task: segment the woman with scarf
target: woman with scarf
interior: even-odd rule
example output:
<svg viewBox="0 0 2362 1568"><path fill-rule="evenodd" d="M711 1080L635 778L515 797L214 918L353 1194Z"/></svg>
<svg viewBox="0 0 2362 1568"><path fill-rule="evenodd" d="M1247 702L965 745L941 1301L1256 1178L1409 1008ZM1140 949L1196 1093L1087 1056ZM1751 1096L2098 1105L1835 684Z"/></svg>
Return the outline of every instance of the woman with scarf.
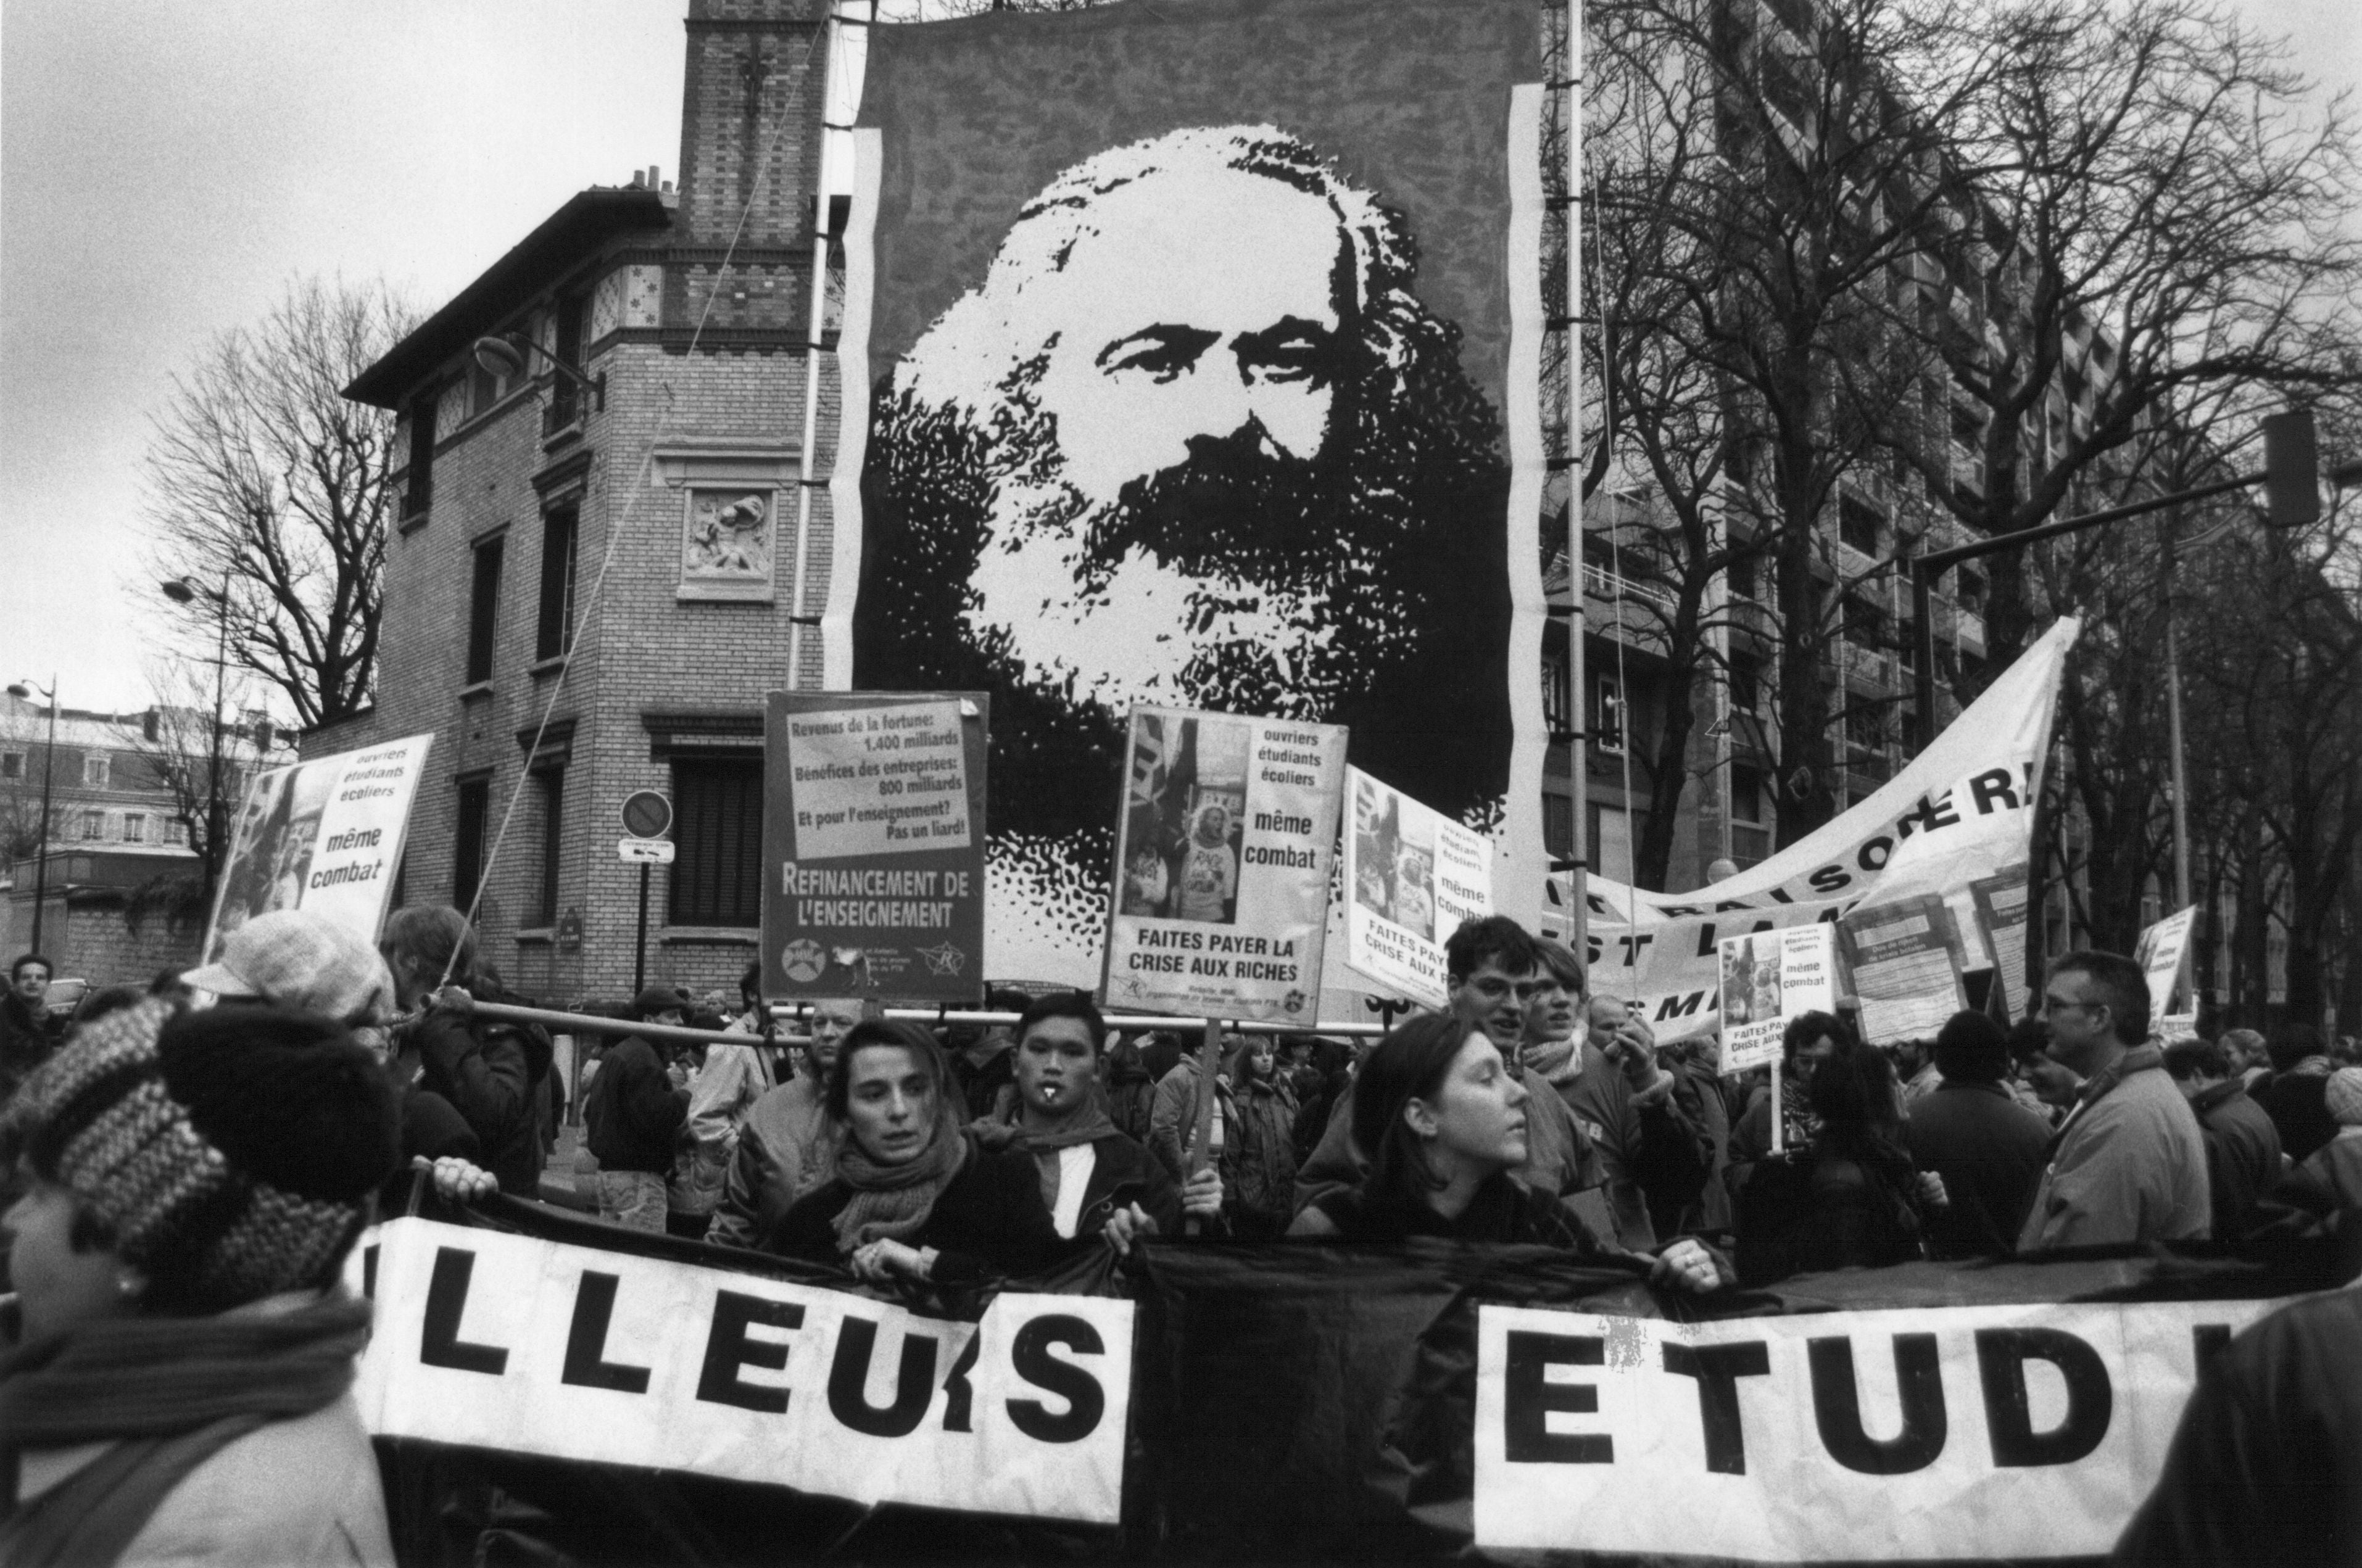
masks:
<svg viewBox="0 0 2362 1568"><path fill-rule="evenodd" d="M1207 1220L1221 1211L1222 1179L1209 1168L1180 1188L1141 1144L1113 1125L1101 1085L1106 1025L1095 1004L1081 992L1058 992L1030 1002L1016 1025L1014 1094L1006 1097L999 1111L973 1127L984 1148L1020 1150L1032 1155L1054 1226L1064 1241L1101 1236L1121 1255L1137 1235L1179 1235L1185 1212Z"/></svg>
<svg viewBox="0 0 2362 1568"><path fill-rule="evenodd" d="M338 1285L342 1262L367 1219L370 1195L394 1169L400 1138L396 1093L372 1055L331 1020L261 1006L174 1016L170 1003L153 999L95 1020L30 1079L0 1118L0 1156L21 1171L30 1190L6 1212L17 1297L12 1343L0 1362L0 1470L14 1480L0 1508L0 1560L21 1568L86 1563L392 1563L378 1466L349 1390L370 1311Z"/></svg>
<svg viewBox="0 0 2362 1568"><path fill-rule="evenodd" d="M1389 1243L1418 1235L1473 1243L1538 1245L1563 1248L1585 1258L1628 1255L1595 1235L1578 1216L1551 1196L1533 1192L1508 1173L1527 1157L1526 1089L1483 1031L1449 1014L1416 1017L1381 1038L1355 1078L1351 1110L1354 1143L1371 1154L1369 1171L1359 1187L1329 1191L1296 1216L1289 1236ZM1695 1293L1715 1289L1726 1277L1717 1258L1698 1242L1684 1238L1650 1261L1652 1281Z"/></svg>
<svg viewBox="0 0 2362 1568"><path fill-rule="evenodd" d="M965 1128L965 1103L944 1053L924 1031L913 1024L871 1020L847 1033L827 1083L826 1110L841 1135L833 1179L791 1205L766 1239L762 1251L847 1267L866 1282L884 1284L898 1279L956 1286L1035 1273L1055 1263L1066 1249L1044 1201L1035 1159L1023 1150L985 1150Z"/></svg>

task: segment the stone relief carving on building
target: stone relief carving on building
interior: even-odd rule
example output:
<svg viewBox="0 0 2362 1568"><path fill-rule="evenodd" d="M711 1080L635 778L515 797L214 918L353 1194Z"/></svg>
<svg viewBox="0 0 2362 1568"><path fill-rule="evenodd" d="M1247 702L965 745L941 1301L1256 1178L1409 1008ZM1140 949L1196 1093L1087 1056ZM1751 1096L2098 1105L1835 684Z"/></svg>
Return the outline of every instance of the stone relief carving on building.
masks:
<svg viewBox="0 0 2362 1568"><path fill-rule="evenodd" d="M690 487L687 488L682 568L682 587L751 589L767 597L771 583L776 494L766 488Z"/></svg>

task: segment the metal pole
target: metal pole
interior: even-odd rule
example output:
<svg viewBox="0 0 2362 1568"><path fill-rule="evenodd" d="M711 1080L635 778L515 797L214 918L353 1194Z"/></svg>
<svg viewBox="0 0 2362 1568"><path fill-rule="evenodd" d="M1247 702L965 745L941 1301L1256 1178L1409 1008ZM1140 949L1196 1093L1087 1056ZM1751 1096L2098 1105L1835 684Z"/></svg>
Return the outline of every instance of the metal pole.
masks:
<svg viewBox="0 0 2362 1568"><path fill-rule="evenodd" d="M646 948L648 911L650 864L644 861L639 867L638 907L634 992L635 998L646 987L645 970Z"/></svg>
<svg viewBox="0 0 2362 1568"><path fill-rule="evenodd" d="M1570 946L1580 959L1588 962L1588 762L1591 703L1585 661L1585 570L1582 510L1581 235L1584 27L1583 0L1567 0L1565 185L1567 361L1567 542L1570 613L1567 622L1573 734L1570 740L1572 792Z"/></svg>
<svg viewBox="0 0 2362 1568"><path fill-rule="evenodd" d="M1937 731L1931 581L1923 560L1915 557L1909 561L1912 598L1917 652L1914 674L1915 751L1923 751L1930 746Z"/></svg>
<svg viewBox="0 0 2362 1568"><path fill-rule="evenodd" d="M47 695L50 708L44 768L39 845L36 876L36 904L33 917L30 947L37 951L40 950L46 896L47 861L50 851L52 785L56 748L56 729L58 715L58 674L53 671L51 685Z"/></svg>
<svg viewBox="0 0 2362 1568"><path fill-rule="evenodd" d="M2174 539L2169 527L2165 540L2163 609L2166 619L2166 678L2169 727L2176 911L2189 907L2192 904L2191 859L2187 817L2184 738L2173 593L2175 565Z"/></svg>
<svg viewBox="0 0 2362 1568"><path fill-rule="evenodd" d="M226 581L216 596L217 622L216 684L210 723L211 736L204 882L204 906L209 917L213 910L218 870L222 852L219 806L220 785L222 709L225 696L227 587Z"/></svg>

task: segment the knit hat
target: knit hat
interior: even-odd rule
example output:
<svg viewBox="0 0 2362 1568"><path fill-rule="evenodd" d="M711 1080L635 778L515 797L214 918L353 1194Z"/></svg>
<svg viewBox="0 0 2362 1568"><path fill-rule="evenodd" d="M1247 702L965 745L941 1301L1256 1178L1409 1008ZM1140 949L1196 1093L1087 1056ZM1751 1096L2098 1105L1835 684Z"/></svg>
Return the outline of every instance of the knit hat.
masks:
<svg viewBox="0 0 2362 1568"><path fill-rule="evenodd" d="M389 1019L396 1010L394 986L389 970L373 945L361 935L315 912L292 909L270 912L246 922L228 937L216 961L182 975L183 983L226 997L254 998L348 1022Z"/></svg>
<svg viewBox="0 0 2362 1568"><path fill-rule="evenodd" d="M94 1020L28 1079L0 1114L0 1161L27 1160L38 1175L73 1190L114 1230L117 1253L149 1277L149 1310L173 1315L208 1314L285 1290L326 1286L368 1218L370 1197L400 1162L395 1088L377 1062L330 1019L273 1008L245 1007L180 1015L158 998Z"/></svg>
<svg viewBox="0 0 2362 1568"><path fill-rule="evenodd" d="M2329 1075L2324 1090L2324 1104L2330 1115L2342 1126L2362 1126L2362 1068L2346 1067Z"/></svg>

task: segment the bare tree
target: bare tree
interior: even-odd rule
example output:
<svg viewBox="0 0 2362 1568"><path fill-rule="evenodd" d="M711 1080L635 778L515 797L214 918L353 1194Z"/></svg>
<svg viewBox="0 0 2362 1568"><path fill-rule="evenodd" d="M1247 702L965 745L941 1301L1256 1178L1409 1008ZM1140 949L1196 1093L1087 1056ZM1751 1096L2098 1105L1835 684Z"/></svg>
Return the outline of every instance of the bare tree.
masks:
<svg viewBox="0 0 2362 1568"><path fill-rule="evenodd" d="M1855 400L1939 505L1980 536L2014 533L2141 469L2140 452L2162 421L2202 413L2207 388L2304 390L2337 385L2350 373L2335 348L2355 334L2362 252L2346 220L2362 202L2362 173L2340 100L2316 121L2303 108L2307 84L2275 45L2200 0L2022 0L1992 13L1988 44L2004 63L1956 105L1939 202L1926 212L1919 266L1891 302L1895 333L1934 367L1918 398L1899 399L1875 380ZM2003 668L2033 632L2036 610L2014 553L1992 557L1986 669Z"/></svg>
<svg viewBox="0 0 2362 1568"><path fill-rule="evenodd" d="M415 314L381 283L359 287L300 280L258 324L224 333L185 374L175 376L171 398L156 416L146 462L156 576L186 579L202 591L188 606L157 602L183 626L190 652L214 652L219 614L226 615L229 662L270 683L304 728L344 719L369 704L373 687L386 532L392 507L392 415L344 399L340 391L410 328Z"/></svg>
<svg viewBox="0 0 2362 1568"><path fill-rule="evenodd" d="M1948 126L1996 70L1996 45L1972 12L1935 0L1856 0L1774 5L1772 23L1713 0L1607 0L1594 8L1595 203L1603 250L1599 297L1621 346L1609 355L1618 432L1683 526L1660 532L1674 600L1663 646L1679 664L1693 657L1683 600L1705 604L1705 583L1760 554L1770 569L1772 720L1762 738L1784 846L1816 828L1838 810L1838 769L1847 740L1891 734L1901 697L1894 680L1852 682L1846 670L1857 649L1878 660L1900 642L1874 559L1847 560L1827 526L1846 488L1882 495L1891 480L1877 426L1862 417L1874 381L1898 400L1916 386L1925 367L1888 323L1893 281L1925 245L1945 190L1926 174L1952 155ZM1688 716L1678 712L1657 745L1651 830L1669 842ZM1694 650L1705 656L1717 639L1698 636ZM1675 687L1694 687L1694 663Z"/></svg>

